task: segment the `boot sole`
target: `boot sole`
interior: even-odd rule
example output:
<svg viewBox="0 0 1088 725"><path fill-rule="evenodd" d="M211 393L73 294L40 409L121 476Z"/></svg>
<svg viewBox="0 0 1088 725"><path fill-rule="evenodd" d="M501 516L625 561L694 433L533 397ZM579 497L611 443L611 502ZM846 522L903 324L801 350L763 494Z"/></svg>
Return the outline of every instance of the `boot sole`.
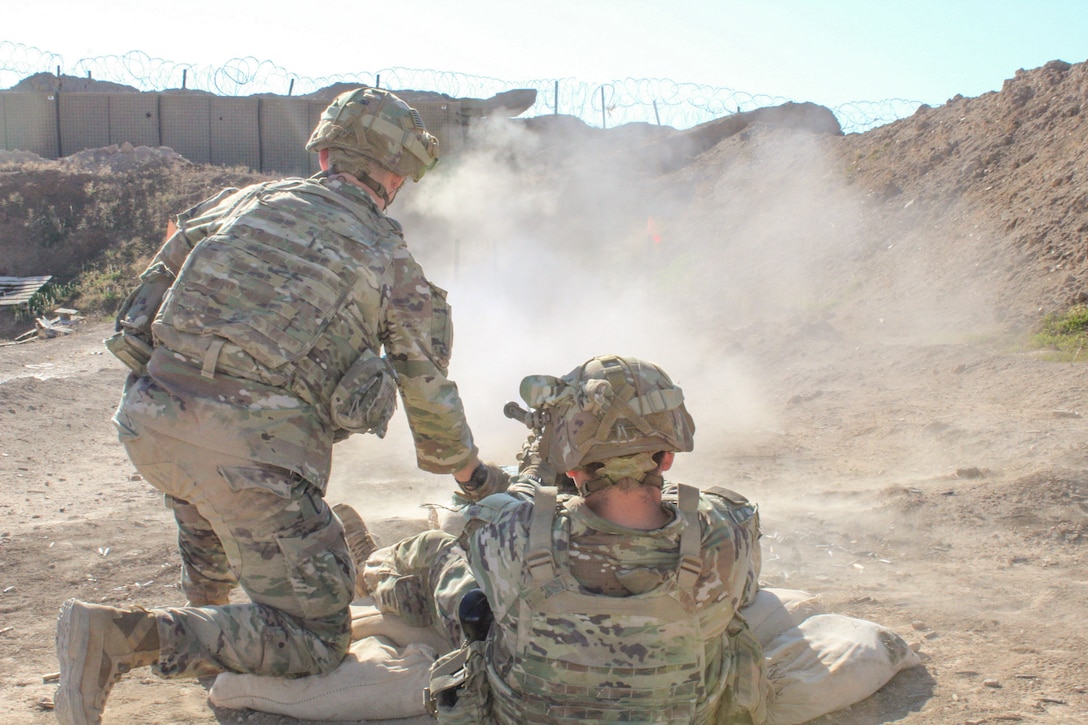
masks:
<svg viewBox="0 0 1088 725"><path fill-rule="evenodd" d="M69 599L62 606L58 621L56 640L56 646L61 675L58 689L54 701L57 720L62 725L99 725L101 720L90 721L86 719L82 703L81 684L83 679L89 645L90 622L87 610L79 605L75 599Z"/></svg>

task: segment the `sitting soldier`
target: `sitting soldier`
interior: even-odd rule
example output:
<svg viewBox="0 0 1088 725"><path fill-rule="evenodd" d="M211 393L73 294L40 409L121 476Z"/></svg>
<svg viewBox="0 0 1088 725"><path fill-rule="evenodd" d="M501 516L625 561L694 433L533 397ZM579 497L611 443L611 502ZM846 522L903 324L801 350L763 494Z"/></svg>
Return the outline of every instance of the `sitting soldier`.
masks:
<svg viewBox="0 0 1088 725"><path fill-rule="evenodd" d="M440 722L541 723L763 723L769 690L761 648L737 610L755 600L760 566L758 508L734 492L664 483L676 453L692 451L694 427L681 391L658 365L630 357L606 356L591 359L563 377L531 376L522 381L521 394L532 410L523 416L535 432L534 443L507 491L485 496L469 508L462 537L431 530L375 553L367 563L363 581L380 608L418 625L435 625L456 649L434 664L428 696L429 706ZM551 485L564 470L577 488L577 495L562 495Z"/></svg>

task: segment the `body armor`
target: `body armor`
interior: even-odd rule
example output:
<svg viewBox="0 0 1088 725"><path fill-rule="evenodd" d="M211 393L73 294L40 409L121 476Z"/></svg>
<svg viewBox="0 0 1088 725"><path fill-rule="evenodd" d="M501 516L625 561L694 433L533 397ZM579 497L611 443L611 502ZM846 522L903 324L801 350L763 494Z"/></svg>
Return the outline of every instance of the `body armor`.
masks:
<svg viewBox="0 0 1088 725"><path fill-rule="evenodd" d="M329 428L358 432L371 428L381 433L393 410L396 389L394 372L373 352L380 349L377 325L382 318L384 271L404 245L394 222L360 204L353 204L315 180L294 179L255 186L223 202L231 207L189 254L152 327L156 342L193 362L208 378L218 372L288 390L313 407ZM371 410L375 420L364 420L378 397L389 410ZM351 398L354 391L369 392L370 402Z"/></svg>
<svg viewBox="0 0 1088 725"><path fill-rule="evenodd" d="M571 574L566 556L569 549L569 522L556 514L556 489L539 489L535 502L526 564L534 584L520 600L517 632L493 627L486 654L493 720L504 725L523 723L599 723L622 722L661 723L717 723L730 682L727 631L735 615L727 601L699 610L692 595L701 568L697 489L681 486L679 509L685 522L680 541L680 561L672 575L651 591L625 598L586 594Z"/></svg>

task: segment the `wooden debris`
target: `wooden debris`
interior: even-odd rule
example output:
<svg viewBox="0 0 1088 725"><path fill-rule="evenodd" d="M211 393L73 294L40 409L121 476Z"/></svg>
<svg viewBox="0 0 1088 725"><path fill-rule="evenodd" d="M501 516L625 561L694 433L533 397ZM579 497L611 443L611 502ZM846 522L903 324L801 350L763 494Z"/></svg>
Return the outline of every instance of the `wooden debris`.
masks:
<svg viewBox="0 0 1088 725"><path fill-rule="evenodd" d="M26 305L37 291L51 279L51 275L20 278L16 277L0 276L0 306Z"/></svg>
<svg viewBox="0 0 1088 725"><path fill-rule="evenodd" d="M59 335L66 335L71 333L76 325L81 323L82 319L77 310L69 308L56 308L53 312L53 318L42 316L35 319L35 328L19 335L14 338L15 343L25 342L31 339L44 339L53 338Z"/></svg>
<svg viewBox="0 0 1088 725"><path fill-rule="evenodd" d="M60 307L53 310L53 314L58 316L59 319L63 322L72 322L80 318L78 310Z"/></svg>
<svg viewBox="0 0 1088 725"><path fill-rule="evenodd" d="M37 317L36 324L37 333L39 338L51 338L55 337L59 334L70 334L72 330L61 318L49 319L45 317Z"/></svg>

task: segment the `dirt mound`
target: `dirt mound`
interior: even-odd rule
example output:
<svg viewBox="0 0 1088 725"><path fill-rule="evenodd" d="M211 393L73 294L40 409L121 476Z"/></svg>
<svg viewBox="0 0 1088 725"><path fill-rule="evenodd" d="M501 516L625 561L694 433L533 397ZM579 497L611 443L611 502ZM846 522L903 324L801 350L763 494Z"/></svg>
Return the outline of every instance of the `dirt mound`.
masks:
<svg viewBox="0 0 1088 725"><path fill-rule="evenodd" d="M161 242L169 218L224 186L248 183L263 177L246 170L194 165L169 148L135 147L128 143L84 151L52 162L22 153L0 154L0 276L53 275L53 285L74 285L55 302L80 307L85 314L108 313L119 305L134 278ZM10 308L0 308L0 336L22 333L26 328L11 321Z"/></svg>
<svg viewBox="0 0 1088 725"><path fill-rule="evenodd" d="M0 165L19 164L31 164L48 163L45 159L32 152L21 151L17 150L13 151L4 150L0 149Z"/></svg>
<svg viewBox="0 0 1088 725"><path fill-rule="evenodd" d="M70 92L126 93L139 93L138 89L127 85L87 78L65 75L58 75L42 72L26 77L8 90L19 92L47 92L51 93L59 91Z"/></svg>
<svg viewBox="0 0 1088 725"><path fill-rule="evenodd" d="M62 165L84 171L119 173L173 165L189 165L189 161L169 147L160 147L134 146L129 142L120 143L101 148L83 150L60 160Z"/></svg>
<svg viewBox="0 0 1088 725"><path fill-rule="evenodd" d="M870 194L890 222L902 224L909 220L918 228L937 230L950 241L941 253L947 263L963 262L977 266L976 273L998 288L1005 313L1023 319L1041 310L1052 311L1088 299L1088 250L1082 241L1088 228L1088 192L1084 176L1088 155L1088 127L1083 100L1088 94L1088 65L1053 61L1033 71L1018 71L999 91L970 99L957 96L939 108L922 107L912 117L844 139L850 157L847 178Z"/></svg>

